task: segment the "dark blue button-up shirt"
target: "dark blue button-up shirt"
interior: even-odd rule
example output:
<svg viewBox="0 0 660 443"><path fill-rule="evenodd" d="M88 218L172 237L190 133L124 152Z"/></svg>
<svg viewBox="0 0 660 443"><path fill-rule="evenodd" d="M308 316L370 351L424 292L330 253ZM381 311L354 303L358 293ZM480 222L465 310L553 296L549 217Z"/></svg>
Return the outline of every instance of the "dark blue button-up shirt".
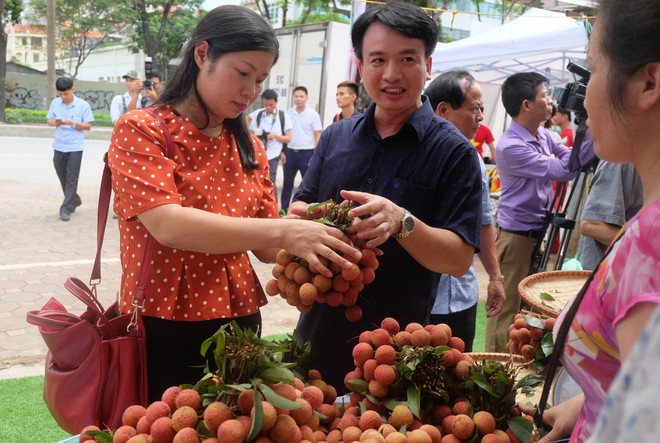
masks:
<svg viewBox="0 0 660 443"><path fill-rule="evenodd" d="M382 196L404 208L428 225L452 231L478 250L481 225L481 180L477 152L452 124L434 114L425 96L423 104L395 135L382 139L375 128L374 115L375 105L371 105L364 114L334 123L323 132L307 172L293 199L311 203L332 199L339 203L341 190L360 191ZM439 276L421 265L392 238L380 246L383 252L374 282L366 286L359 296L358 303L363 311L363 318L356 323L348 323L344 317L343 307L334 308L316 303L310 312L301 316L298 327L304 338L312 342L312 367L320 370L324 378L342 392L344 375L352 369L352 349L360 332L378 327L382 319L389 316L396 318L402 327L411 322L427 323L434 300ZM453 251L438 251L439 254L451 254Z"/></svg>

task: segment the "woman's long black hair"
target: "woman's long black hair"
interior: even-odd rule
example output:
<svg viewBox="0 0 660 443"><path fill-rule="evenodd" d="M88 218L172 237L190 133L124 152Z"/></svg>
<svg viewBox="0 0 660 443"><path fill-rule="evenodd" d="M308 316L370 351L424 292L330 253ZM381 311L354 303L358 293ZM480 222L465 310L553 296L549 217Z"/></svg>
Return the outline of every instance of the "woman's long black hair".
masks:
<svg viewBox="0 0 660 443"><path fill-rule="evenodd" d="M209 118L206 106L195 86L199 70L194 57L195 46L202 41L208 42L208 58L213 63L220 57L230 52L249 51L264 51L273 53L275 63L279 56L279 44L271 26L256 12L242 6L225 5L213 9L198 23L191 37L182 49L181 62L172 77L167 81L165 89L159 97L159 102L166 105L175 105L186 99L192 93L206 113L207 121L202 129L206 128ZM224 124L233 134L236 140L242 165L245 170L254 169L258 167L254 154L254 148L242 112L237 118L224 120Z"/></svg>

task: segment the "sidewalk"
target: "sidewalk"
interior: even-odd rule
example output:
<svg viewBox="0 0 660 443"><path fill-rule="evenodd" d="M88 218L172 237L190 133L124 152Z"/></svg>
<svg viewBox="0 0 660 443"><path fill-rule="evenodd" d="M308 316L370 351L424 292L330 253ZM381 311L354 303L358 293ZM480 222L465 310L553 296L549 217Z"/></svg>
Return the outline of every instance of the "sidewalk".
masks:
<svg viewBox="0 0 660 443"><path fill-rule="evenodd" d="M13 137L35 137L52 138L54 134L54 128L50 127L44 124L10 124L0 123L0 136ZM93 126L92 130L86 132L84 137L88 140L109 140L113 128L109 127L105 127Z"/></svg>

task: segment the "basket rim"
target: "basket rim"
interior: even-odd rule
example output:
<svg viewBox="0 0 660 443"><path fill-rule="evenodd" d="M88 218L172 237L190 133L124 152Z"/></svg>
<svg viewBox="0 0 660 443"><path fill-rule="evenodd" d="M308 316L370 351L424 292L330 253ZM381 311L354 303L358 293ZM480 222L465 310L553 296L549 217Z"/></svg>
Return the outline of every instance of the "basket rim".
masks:
<svg viewBox="0 0 660 443"><path fill-rule="evenodd" d="M481 360L506 361L512 360L516 364L527 364L532 363L525 361L522 355L494 352L468 352L464 354L471 356L470 357L475 360Z"/></svg>
<svg viewBox="0 0 660 443"><path fill-rule="evenodd" d="M526 277L518 283L518 291L522 299L534 309L542 313L551 317L557 317L559 313L557 310L540 302L526 293L525 288L538 281L559 277L584 277L586 279L591 275L592 271L588 270L556 270L554 271L546 271L533 274Z"/></svg>

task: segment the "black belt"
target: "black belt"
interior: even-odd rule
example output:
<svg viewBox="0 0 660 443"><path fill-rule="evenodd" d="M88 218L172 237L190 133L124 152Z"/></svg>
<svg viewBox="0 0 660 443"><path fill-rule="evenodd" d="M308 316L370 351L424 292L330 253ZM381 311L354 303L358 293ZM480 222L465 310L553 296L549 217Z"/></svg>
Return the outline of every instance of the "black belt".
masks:
<svg viewBox="0 0 660 443"><path fill-rule="evenodd" d="M500 230L509 233L516 235L524 236L524 237L537 239L542 236L544 232L542 231L533 230L525 231L511 230L503 228L500 227Z"/></svg>

